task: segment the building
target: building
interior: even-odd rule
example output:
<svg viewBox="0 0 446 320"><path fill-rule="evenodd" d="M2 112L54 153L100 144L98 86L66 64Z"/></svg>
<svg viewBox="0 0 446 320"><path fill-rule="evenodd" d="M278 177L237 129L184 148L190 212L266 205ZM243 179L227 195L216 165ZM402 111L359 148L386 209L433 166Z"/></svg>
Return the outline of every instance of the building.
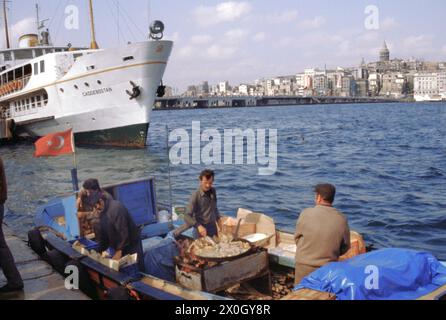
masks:
<svg viewBox="0 0 446 320"><path fill-rule="evenodd" d="M356 81L356 96L361 97L365 97L369 95L369 83L368 79L359 79L354 81Z"/></svg>
<svg viewBox="0 0 446 320"><path fill-rule="evenodd" d="M425 61L414 59L391 59L391 53L385 40L379 52L379 60L374 62L366 63L363 58L358 67L337 68L333 70L310 68L306 69L302 72L292 76L281 76L264 79L256 80L254 85L246 83L235 86L232 90L227 80L211 87L207 82L194 86L190 86L185 94L189 95L196 94L200 96L229 96L233 95L254 96L299 96L303 97L316 96L358 96L362 97L373 96L387 96L397 98L402 98L413 94L417 85L417 99L430 99L434 96L442 98L446 90L443 89L445 81L443 77L446 72L446 62ZM428 74L437 74L436 78ZM416 76L418 81L416 85Z"/></svg>
<svg viewBox="0 0 446 320"><path fill-rule="evenodd" d="M230 88L229 83L228 81L222 81L224 82L220 82L218 86L219 90L218 89L219 94L223 96L228 94L230 92Z"/></svg>
<svg viewBox="0 0 446 320"><path fill-rule="evenodd" d="M380 95L391 96L395 98L401 98L407 95L408 91L407 80L404 74L396 72L387 72L382 77L382 86L381 90Z"/></svg>
<svg viewBox="0 0 446 320"><path fill-rule="evenodd" d="M369 91L370 95L375 96L379 95L379 94L381 90L381 75L377 73L373 73L369 74Z"/></svg>
<svg viewBox="0 0 446 320"><path fill-rule="evenodd" d="M340 95L338 96L345 97L351 97L356 95L356 82L353 77L352 75L346 75L341 77L341 88Z"/></svg>
<svg viewBox="0 0 446 320"><path fill-rule="evenodd" d="M416 101L435 101L446 100L446 72L439 72L437 73L419 73L415 74L414 79L414 97Z"/></svg>
<svg viewBox="0 0 446 320"><path fill-rule="evenodd" d="M368 79L369 73L369 71L366 64L364 59L362 59L362 61L360 65L355 71L356 71L354 74L355 80L361 80Z"/></svg>
<svg viewBox="0 0 446 320"><path fill-rule="evenodd" d="M220 89L219 85L212 85L210 88L210 90L209 95L212 96L218 96L220 93Z"/></svg>
<svg viewBox="0 0 446 320"><path fill-rule="evenodd" d="M170 87L171 86L166 86L165 93L164 97L172 97L176 94L173 93L175 92L174 88Z"/></svg>
<svg viewBox="0 0 446 320"><path fill-rule="evenodd" d="M328 81L325 72L321 73L316 73L314 76L313 80L313 84L314 94L320 96L326 96L328 92Z"/></svg>
<svg viewBox="0 0 446 320"><path fill-rule="evenodd" d="M192 86L188 86L186 91L184 95L187 97L196 97L197 95L197 87L194 85L190 85Z"/></svg>
<svg viewBox="0 0 446 320"><path fill-rule="evenodd" d="M256 87L252 85L246 84L242 84L238 86L238 94L242 96L253 96L255 95L255 91Z"/></svg>
<svg viewBox="0 0 446 320"><path fill-rule="evenodd" d="M209 95L210 91L209 85L207 81L205 81L200 84L196 86L197 91L197 95L201 97L205 97Z"/></svg>

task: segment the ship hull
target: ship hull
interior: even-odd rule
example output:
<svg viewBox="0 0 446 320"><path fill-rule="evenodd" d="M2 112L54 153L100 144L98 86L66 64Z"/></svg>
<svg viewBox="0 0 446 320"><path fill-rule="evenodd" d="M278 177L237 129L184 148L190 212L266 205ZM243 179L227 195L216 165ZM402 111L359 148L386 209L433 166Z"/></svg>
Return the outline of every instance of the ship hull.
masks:
<svg viewBox="0 0 446 320"><path fill-rule="evenodd" d="M149 124L138 124L125 127L116 128L104 130L101 130L75 134L75 141L77 146L103 146L125 148L143 148L146 146L149 126Z"/></svg>

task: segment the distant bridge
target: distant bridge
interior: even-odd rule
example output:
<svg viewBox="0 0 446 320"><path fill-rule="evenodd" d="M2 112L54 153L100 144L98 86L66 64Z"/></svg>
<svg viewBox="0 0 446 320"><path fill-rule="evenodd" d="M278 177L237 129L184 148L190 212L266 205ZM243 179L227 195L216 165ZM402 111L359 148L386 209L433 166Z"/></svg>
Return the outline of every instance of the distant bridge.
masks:
<svg viewBox="0 0 446 320"><path fill-rule="evenodd" d="M235 96L225 97L214 96L210 97L170 97L157 99L155 103L155 109L175 109L198 108L219 108L242 107L280 106L289 105L302 105L325 104L340 104L363 103L392 103L399 102L402 100L379 97L332 97L324 96L318 97L314 96L310 97L292 96L262 96L258 97L246 96Z"/></svg>

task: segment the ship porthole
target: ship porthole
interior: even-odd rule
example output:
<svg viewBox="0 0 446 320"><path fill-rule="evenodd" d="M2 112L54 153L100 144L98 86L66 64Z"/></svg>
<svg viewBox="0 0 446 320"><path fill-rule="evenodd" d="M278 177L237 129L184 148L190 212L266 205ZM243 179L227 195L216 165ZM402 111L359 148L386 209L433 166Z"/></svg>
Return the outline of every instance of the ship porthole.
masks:
<svg viewBox="0 0 446 320"><path fill-rule="evenodd" d="M102 85L102 82L99 80L96 82L100 85Z"/></svg>
<svg viewBox="0 0 446 320"><path fill-rule="evenodd" d="M75 90L76 89L79 89L77 85L74 85Z"/></svg>
<svg viewBox="0 0 446 320"><path fill-rule="evenodd" d="M91 86L88 84L90 83L85 82L84 85L87 87Z"/></svg>
<svg viewBox="0 0 446 320"><path fill-rule="evenodd" d="M60 92L64 93L64 89L62 88L60 88Z"/></svg>

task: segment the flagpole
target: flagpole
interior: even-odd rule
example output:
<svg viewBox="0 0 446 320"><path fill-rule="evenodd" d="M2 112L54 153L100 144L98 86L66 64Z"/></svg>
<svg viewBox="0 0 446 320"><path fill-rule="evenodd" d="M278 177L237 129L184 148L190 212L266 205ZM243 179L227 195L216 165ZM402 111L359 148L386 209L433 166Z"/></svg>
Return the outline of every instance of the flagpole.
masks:
<svg viewBox="0 0 446 320"><path fill-rule="evenodd" d="M75 138L73 130L73 128L71 133L72 135L71 143L72 141L73 157L73 168L71 172L73 188L73 190L76 193L80 192L79 191L78 172L77 166L76 151L75 142Z"/></svg>
<svg viewBox="0 0 446 320"><path fill-rule="evenodd" d="M166 146L167 154L168 170L168 174L169 194L170 208L172 211L172 216L174 213L174 208L172 191L171 174L170 156L169 143L169 128L167 124L166 127Z"/></svg>

